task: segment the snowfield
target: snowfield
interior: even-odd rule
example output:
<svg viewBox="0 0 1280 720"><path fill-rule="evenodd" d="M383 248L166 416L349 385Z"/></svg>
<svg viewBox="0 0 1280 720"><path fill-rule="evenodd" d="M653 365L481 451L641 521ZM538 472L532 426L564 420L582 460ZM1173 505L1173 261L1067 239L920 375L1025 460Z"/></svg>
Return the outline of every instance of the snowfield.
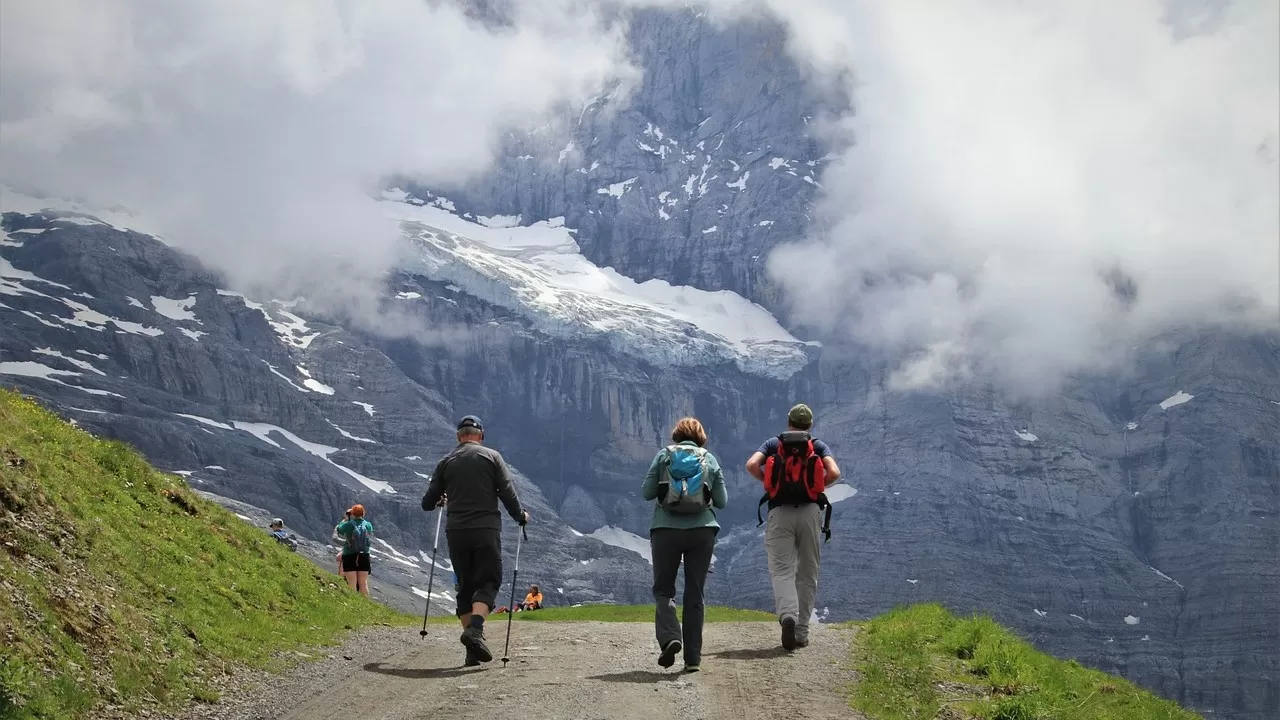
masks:
<svg viewBox="0 0 1280 720"><path fill-rule="evenodd" d="M785 330L767 310L730 291L711 292L654 279L639 284L609 268L599 268L582 255L570 229L558 218L518 227L490 227L469 221L439 207L384 200L386 210L399 220L412 248L400 262L403 270L453 284L477 298L527 315L541 331L556 337L601 335L613 348L660 366L707 366L733 361L743 372L778 379L788 379L808 364L812 343L801 342ZM383 197L400 198L401 193L386 193Z"/></svg>

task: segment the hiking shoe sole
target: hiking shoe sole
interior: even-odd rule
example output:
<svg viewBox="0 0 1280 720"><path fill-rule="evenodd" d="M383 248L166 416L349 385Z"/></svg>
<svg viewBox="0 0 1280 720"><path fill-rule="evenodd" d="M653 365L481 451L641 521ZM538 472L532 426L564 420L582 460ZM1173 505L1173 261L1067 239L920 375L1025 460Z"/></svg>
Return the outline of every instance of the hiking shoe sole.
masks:
<svg viewBox="0 0 1280 720"><path fill-rule="evenodd" d="M788 651L792 651L797 647L796 634L796 622L794 618L787 617L782 620L782 635L781 640L783 648Z"/></svg>
<svg viewBox="0 0 1280 720"><path fill-rule="evenodd" d="M665 645L658 659L658 663L661 667L668 668L674 664L676 655L682 650L682 643L678 640L672 640Z"/></svg>
<svg viewBox="0 0 1280 720"><path fill-rule="evenodd" d="M473 633L469 629L462 633L460 640L463 645L466 646L470 654L477 660L481 662L488 662L492 661L493 657L482 636L477 633Z"/></svg>
<svg viewBox="0 0 1280 720"><path fill-rule="evenodd" d="M683 670L687 673L695 673L700 671L700 666L696 664L692 665L686 665Z"/></svg>

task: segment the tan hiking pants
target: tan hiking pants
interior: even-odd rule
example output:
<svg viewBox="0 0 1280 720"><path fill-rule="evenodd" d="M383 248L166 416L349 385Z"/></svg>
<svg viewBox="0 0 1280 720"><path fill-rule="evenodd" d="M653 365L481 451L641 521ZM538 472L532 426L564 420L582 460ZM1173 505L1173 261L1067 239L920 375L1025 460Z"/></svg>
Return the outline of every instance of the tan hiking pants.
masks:
<svg viewBox="0 0 1280 720"><path fill-rule="evenodd" d="M816 503L799 506L779 506L768 511L765 539L765 546L776 611L780 623L787 616L796 619L796 639L802 642L807 641L809 625L818 582L821 542L821 511Z"/></svg>

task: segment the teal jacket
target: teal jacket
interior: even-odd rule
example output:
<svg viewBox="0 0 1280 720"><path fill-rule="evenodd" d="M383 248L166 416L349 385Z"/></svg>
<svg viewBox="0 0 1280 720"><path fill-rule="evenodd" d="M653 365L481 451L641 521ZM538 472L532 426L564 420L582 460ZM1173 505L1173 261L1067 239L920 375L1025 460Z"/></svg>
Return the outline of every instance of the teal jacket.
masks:
<svg viewBox="0 0 1280 720"><path fill-rule="evenodd" d="M343 539L344 543L341 552L344 555L355 555L359 552L356 548L350 547L350 542L355 530L357 523L363 523L370 538L370 544L372 544L373 530L372 524L366 520L356 520L344 520L335 527L335 534Z"/></svg>
<svg viewBox="0 0 1280 720"><path fill-rule="evenodd" d="M675 529L691 529L705 527L719 527L714 510L710 508L699 514L672 513L655 503L650 529L668 528ZM667 460L668 453L665 447L657 453L648 470L642 486L642 498L647 501L657 500L659 492L659 481L662 466ZM707 457L711 477L710 481L713 508L722 509L727 506L727 494L723 474L717 459L712 453L708 452ZM696 442L684 441L680 445L697 447Z"/></svg>

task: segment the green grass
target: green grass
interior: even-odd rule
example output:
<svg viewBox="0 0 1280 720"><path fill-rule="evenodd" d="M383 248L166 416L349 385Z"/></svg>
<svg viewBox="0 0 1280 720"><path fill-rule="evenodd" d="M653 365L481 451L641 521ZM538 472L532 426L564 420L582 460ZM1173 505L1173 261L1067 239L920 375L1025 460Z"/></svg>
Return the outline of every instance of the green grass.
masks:
<svg viewBox="0 0 1280 720"><path fill-rule="evenodd" d="M180 478L155 471L136 452L122 443L98 440L15 393L0 388L0 613L0 717L18 719L81 718L106 701L134 711L145 706L174 707L193 700L212 702L218 697L209 680L236 664L278 670L299 657L292 652L335 642L343 630L373 623L412 624L416 618L394 612L351 591L336 575L322 570L222 508L195 495Z"/></svg>
<svg viewBox="0 0 1280 720"><path fill-rule="evenodd" d="M1190 720L1201 716L1116 677L1041 653L987 617L958 618L939 605L927 604L897 609L861 624L854 648L854 663L860 677L853 691L852 705L874 720L980 719L998 720Z"/></svg>

